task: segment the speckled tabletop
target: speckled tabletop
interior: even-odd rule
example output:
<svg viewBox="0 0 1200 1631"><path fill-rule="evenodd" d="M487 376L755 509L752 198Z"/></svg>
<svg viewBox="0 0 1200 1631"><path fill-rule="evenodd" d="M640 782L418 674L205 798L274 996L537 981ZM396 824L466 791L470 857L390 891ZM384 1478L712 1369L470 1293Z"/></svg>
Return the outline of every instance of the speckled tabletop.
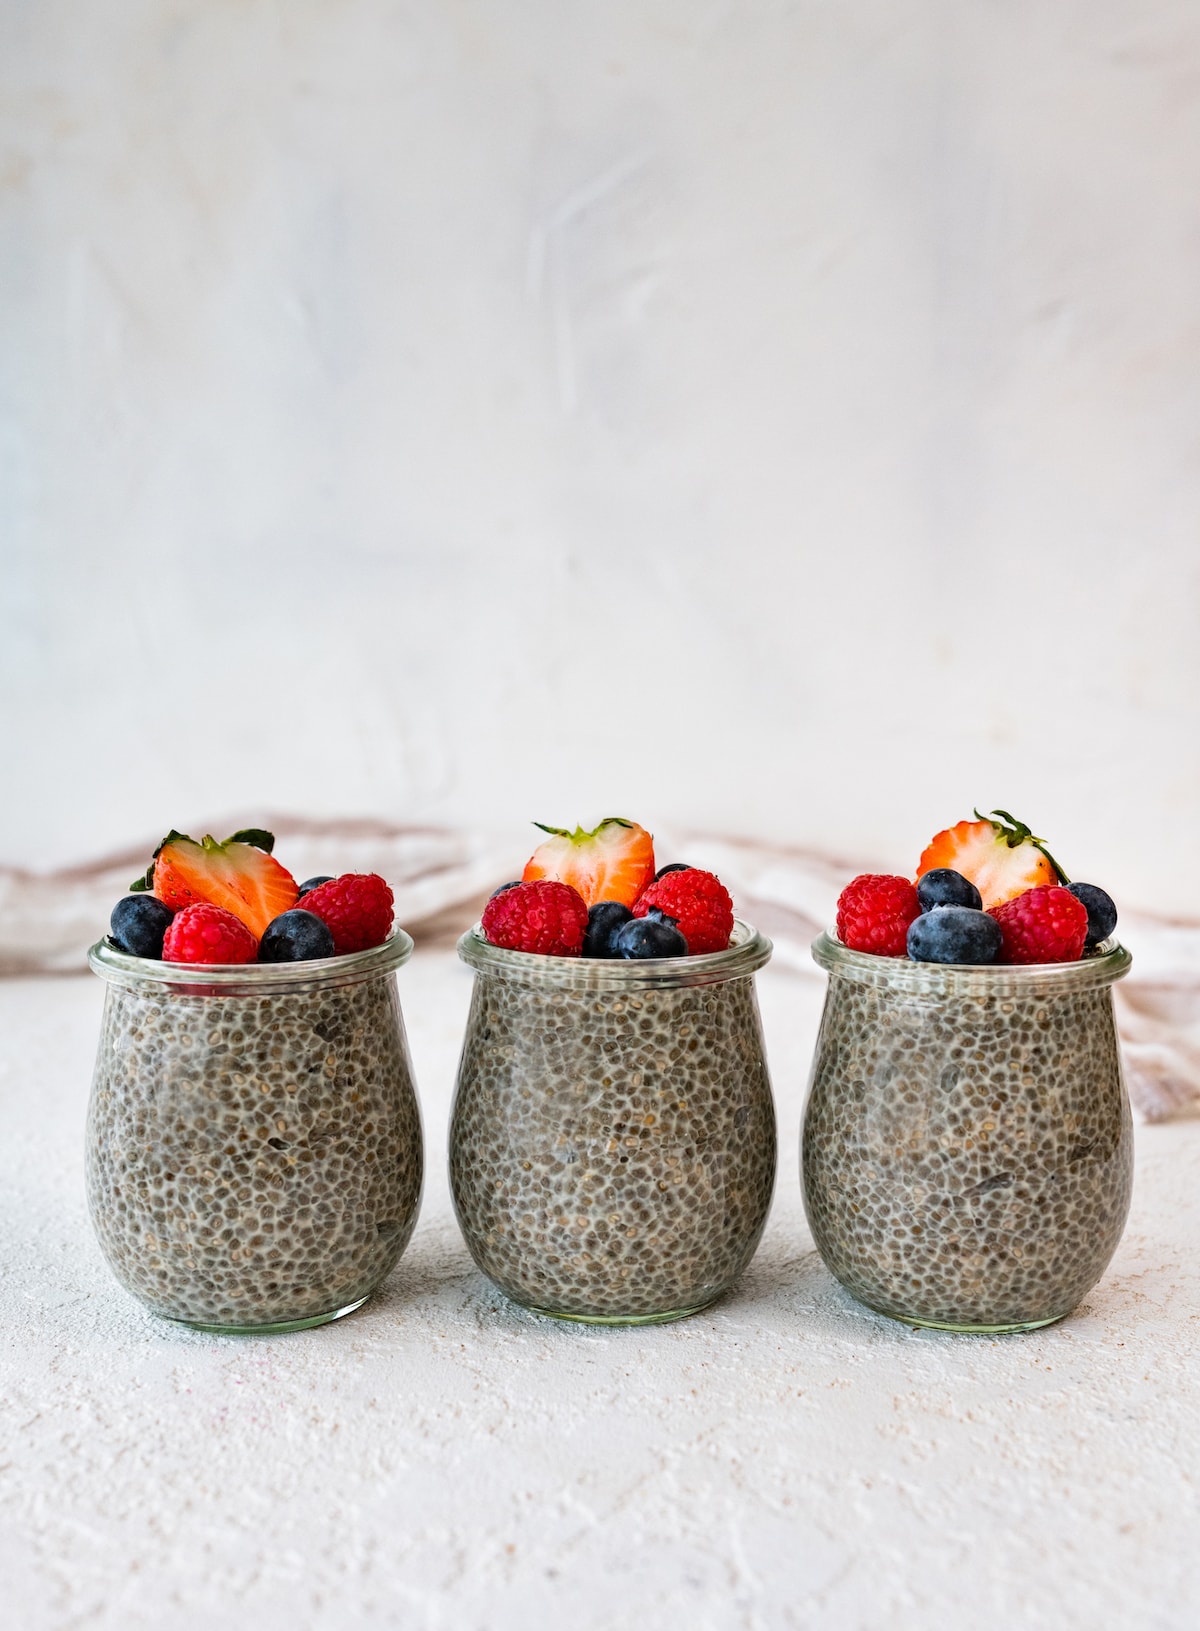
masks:
<svg viewBox="0 0 1200 1631"><path fill-rule="evenodd" d="M796 1158L800 1106L822 988L816 981L769 968L759 982L780 1114L783 1157L768 1235L738 1290L711 1311L678 1325L634 1331L561 1326L515 1309L474 1271L454 1226L444 1175L444 1131L470 979L448 952L423 952L400 975L431 1152L423 1212L410 1250L378 1299L341 1324L270 1340L192 1334L145 1315L111 1280L89 1233L82 1191L81 1134L103 993L92 978L0 981L0 1149L3 1153L3 1395L0 1401L0 1618L16 1631L85 1627L189 1631L214 1624L297 1631L360 1626L452 1631L641 1627L922 1631L1000 1619L1017 1628L1193 1628L1200 1620L1197 1372L1200 1350L1200 1122L1141 1128L1133 1216L1113 1268L1073 1318L1045 1332L993 1340L911 1331L860 1309L823 1272L804 1225Z"/></svg>

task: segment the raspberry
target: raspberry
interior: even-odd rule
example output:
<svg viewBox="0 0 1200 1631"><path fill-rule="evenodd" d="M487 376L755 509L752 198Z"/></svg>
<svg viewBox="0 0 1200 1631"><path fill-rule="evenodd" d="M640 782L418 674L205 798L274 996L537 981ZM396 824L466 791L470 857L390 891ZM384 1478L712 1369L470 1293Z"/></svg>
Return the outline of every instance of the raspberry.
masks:
<svg viewBox="0 0 1200 1631"><path fill-rule="evenodd" d="M376 874L357 874L349 873L320 884L303 895L303 909L321 919L332 932L335 954L342 955L367 949L384 943L393 925L393 893L383 878Z"/></svg>
<svg viewBox="0 0 1200 1631"><path fill-rule="evenodd" d="M1088 912L1083 903L1069 889L1056 885L1047 885L1033 888L991 909L989 914L999 923L1002 935L1001 962L1008 964L1033 964L1077 961L1082 957L1088 930Z"/></svg>
<svg viewBox="0 0 1200 1631"><path fill-rule="evenodd" d="M579 957L588 921L588 909L579 893L571 886L557 881L543 880L511 886L489 900L482 917L483 932L491 944L507 949L543 955Z"/></svg>
<svg viewBox="0 0 1200 1631"><path fill-rule="evenodd" d="M256 960L258 941L248 927L229 910L207 903L195 903L178 912L168 926L164 939L162 957L164 961L197 964L244 964Z"/></svg>
<svg viewBox="0 0 1200 1631"><path fill-rule="evenodd" d="M684 868L662 874L641 893L633 908L635 918L644 918L653 910L672 923L685 938L689 954L696 955L724 950L728 947L734 923L732 897L714 874L696 868Z"/></svg>
<svg viewBox="0 0 1200 1631"><path fill-rule="evenodd" d="M857 877L844 889L838 901L836 925L839 938L850 949L884 956L905 957L908 927L921 913L916 887L907 879L893 875L864 874Z"/></svg>

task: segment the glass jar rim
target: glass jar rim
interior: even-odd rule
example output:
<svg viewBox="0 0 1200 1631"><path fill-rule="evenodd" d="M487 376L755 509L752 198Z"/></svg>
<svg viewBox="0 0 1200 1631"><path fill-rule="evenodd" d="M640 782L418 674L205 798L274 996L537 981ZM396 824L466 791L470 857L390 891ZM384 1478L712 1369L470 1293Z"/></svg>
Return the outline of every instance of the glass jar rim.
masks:
<svg viewBox="0 0 1200 1631"><path fill-rule="evenodd" d="M1100 944L1093 953L1075 962L1043 964L954 965L912 961L905 957L887 957L851 950L830 929L819 935L810 948L815 962L827 972L857 982L890 988L899 993L930 996L1031 996L1056 991L1079 991L1107 987L1127 973L1133 960L1129 952L1112 937Z"/></svg>
<svg viewBox="0 0 1200 1631"><path fill-rule="evenodd" d="M458 956L477 972L509 980L583 990L665 989L713 984L751 975L764 966L773 953L772 943L754 927L736 918L729 947L722 951L675 958L636 960L615 960L541 955L496 947L486 940L478 923L458 941Z"/></svg>
<svg viewBox="0 0 1200 1631"><path fill-rule="evenodd" d="M238 995L276 993L318 986L328 987L355 984L396 970L411 958L414 942L404 930L396 927L383 944L340 956L289 963L265 964L184 964L147 959L122 952L106 938L94 944L88 952L89 967L106 981L130 988L161 986L191 995L236 990Z"/></svg>

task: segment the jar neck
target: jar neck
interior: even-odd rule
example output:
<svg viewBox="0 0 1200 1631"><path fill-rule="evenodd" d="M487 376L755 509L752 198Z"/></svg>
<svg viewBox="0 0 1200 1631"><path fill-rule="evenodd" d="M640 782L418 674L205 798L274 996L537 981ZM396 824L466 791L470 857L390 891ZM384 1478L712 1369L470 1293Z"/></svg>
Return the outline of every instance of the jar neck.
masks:
<svg viewBox="0 0 1200 1631"><path fill-rule="evenodd" d="M121 952L107 940L96 943L87 954L90 968L112 985L148 993L161 989L196 995L225 993L242 995L277 994L356 984L391 973L409 960L414 944L405 931L396 928L383 944L343 956L293 963L230 965L178 964L137 957Z"/></svg>
<svg viewBox="0 0 1200 1631"><path fill-rule="evenodd" d="M750 976L767 963L773 951L771 942L750 925L736 919L729 947L723 951L686 957L643 960L618 960L545 956L503 949L489 944L478 924L458 940L459 957L480 975L548 988L609 992L680 988L707 985Z"/></svg>
<svg viewBox="0 0 1200 1631"><path fill-rule="evenodd" d="M1114 940L1104 942L1095 952L1077 962L1033 965L951 965L917 962L901 957L886 957L853 951L845 946L832 930L824 932L812 943L812 958L834 978L869 985L903 995L933 998L976 997L1030 998L1053 993L1105 989L1128 972L1132 961L1129 952Z"/></svg>

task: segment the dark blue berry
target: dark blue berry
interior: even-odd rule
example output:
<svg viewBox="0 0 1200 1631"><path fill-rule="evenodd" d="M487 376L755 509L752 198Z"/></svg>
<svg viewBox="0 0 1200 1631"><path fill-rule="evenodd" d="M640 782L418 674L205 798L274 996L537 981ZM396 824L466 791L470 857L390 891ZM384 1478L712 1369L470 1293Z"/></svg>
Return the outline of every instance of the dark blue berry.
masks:
<svg viewBox="0 0 1200 1631"><path fill-rule="evenodd" d="M147 894L130 894L118 901L110 917L110 937L119 949L134 956L161 960L165 933L175 913L154 896Z"/></svg>
<svg viewBox="0 0 1200 1631"><path fill-rule="evenodd" d="M618 930L633 919L633 914L628 907L618 901L599 901L589 909L587 926L582 947L582 956L586 958L614 958L620 955L613 947L613 938Z"/></svg>
<svg viewBox="0 0 1200 1631"><path fill-rule="evenodd" d="M326 882L333 881L332 876L328 875L319 875L305 880L299 887L298 898L301 898Z"/></svg>
<svg viewBox="0 0 1200 1631"><path fill-rule="evenodd" d="M322 959L334 956L334 943L332 934L327 925L314 914L301 909L292 909L281 914L269 923L260 941L258 959L261 963L281 963Z"/></svg>
<svg viewBox="0 0 1200 1631"><path fill-rule="evenodd" d="M937 907L954 905L978 910L982 908L982 898L976 886L958 871L950 868L936 868L928 871L917 881L917 894L922 913L927 913Z"/></svg>
<svg viewBox="0 0 1200 1631"><path fill-rule="evenodd" d="M624 924L616 933L613 939L615 957L630 960L671 958L687 956L688 951L687 942L681 932L667 921L647 916Z"/></svg>
<svg viewBox="0 0 1200 1631"><path fill-rule="evenodd" d="M1067 886L1070 892L1077 897L1087 910L1088 918L1088 928L1084 948L1091 948L1108 938L1115 930L1118 916L1115 904L1109 895L1101 887L1083 883L1073 883Z"/></svg>
<svg viewBox="0 0 1200 1631"><path fill-rule="evenodd" d="M507 891L519 886L518 881L511 881L503 884L493 891L490 898L495 898L499 895Z"/></svg>
<svg viewBox="0 0 1200 1631"><path fill-rule="evenodd" d="M665 875L674 872L681 871L694 870L690 865L683 863L674 863L662 866L656 873L653 881L656 882Z"/></svg>
<svg viewBox="0 0 1200 1631"><path fill-rule="evenodd" d="M1000 927L996 920L983 911L958 905L938 906L915 919L909 927L907 937L908 956L915 961L948 964L989 964L995 962L1000 952L1002 939Z"/></svg>

